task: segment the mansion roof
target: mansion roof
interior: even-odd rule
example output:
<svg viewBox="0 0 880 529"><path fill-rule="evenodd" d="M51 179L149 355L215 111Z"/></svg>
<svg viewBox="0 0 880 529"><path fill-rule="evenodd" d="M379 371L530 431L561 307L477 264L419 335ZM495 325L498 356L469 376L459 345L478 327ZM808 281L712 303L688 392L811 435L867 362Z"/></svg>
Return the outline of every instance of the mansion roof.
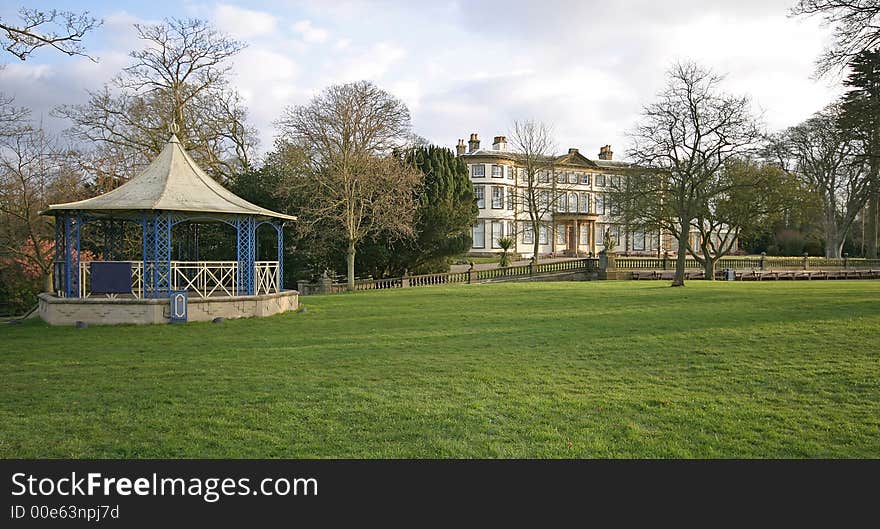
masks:
<svg viewBox="0 0 880 529"><path fill-rule="evenodd" d="M586 157L581 154L576 150L572 149L568 153L561 155L544 157L549 163L551 160L554 165L558 165L580 167L594 169L607 169L611 170L628 168L633 166L633 163L622 161L602 160L598 159L594 160ZM503 159L509 160L515 162L519 156L519 152L491 149L480 149L475 151L463 154L461 158L479 158L481 157Z"/></svg>

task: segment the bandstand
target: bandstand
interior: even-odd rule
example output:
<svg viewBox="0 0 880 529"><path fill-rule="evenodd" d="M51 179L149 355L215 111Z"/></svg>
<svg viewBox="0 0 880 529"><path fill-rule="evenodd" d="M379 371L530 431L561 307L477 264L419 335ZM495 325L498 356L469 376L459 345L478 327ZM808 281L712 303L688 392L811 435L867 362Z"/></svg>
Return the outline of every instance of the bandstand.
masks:
<svg viewBox="0 0 880 529"><path fill-rule="evenodd" d="M55 216L55 263L53 271L53 291L40 294L39 315L50 324L65 325L75 324L164 323L171 321L209 321L218 317L231 318L269 315L298 308L298 292L283 289L283 224L296 218L260 207L236 196L206 174L185 151L173 133L161 152L144 171L126 183L100 196L76 202L52 205L42 214ZM236 260L200 260L197 249L188 253L185 260L174 260L172 234L177 225L225 224L235 232L234 248L225 248ZM274 231L276 243L271 260L257 260L257 231L261 229ZM86 252L82 245L82 233L87 227L103 241L100 251ZM121 254L123 243L139 248L140 258L126 260ZM132 234L139 234L139 241L132 242Z"/></svg>

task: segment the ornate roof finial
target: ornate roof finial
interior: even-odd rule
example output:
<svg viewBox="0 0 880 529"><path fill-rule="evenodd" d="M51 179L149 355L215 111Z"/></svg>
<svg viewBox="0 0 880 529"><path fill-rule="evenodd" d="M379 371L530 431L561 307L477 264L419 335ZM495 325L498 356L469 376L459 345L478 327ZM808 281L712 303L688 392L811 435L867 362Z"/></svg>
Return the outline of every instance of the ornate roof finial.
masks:
<svg viewBox="0 0 880 529"><path fill-rule="evenodd" d="M178 124L174 121L171 121L168 128L170 134L175 135L179 132L179 128Z"/></svg>

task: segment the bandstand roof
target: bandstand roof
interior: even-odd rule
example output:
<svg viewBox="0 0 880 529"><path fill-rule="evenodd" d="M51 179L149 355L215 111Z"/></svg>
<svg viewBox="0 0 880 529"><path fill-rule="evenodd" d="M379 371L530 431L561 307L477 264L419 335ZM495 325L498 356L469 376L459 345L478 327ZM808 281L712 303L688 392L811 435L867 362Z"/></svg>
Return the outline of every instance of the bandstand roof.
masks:
<svg viewBox="0 0 880 529"><path fill-rule="evenodd" d="M162 151L145 170L121 186L99 196L75 202L51 205L43 214L56 215L62 211L83 211L99 215L124 217L129 213L151 210L178 211L193 214L218 215L250 215L296 221L296 217L275 212L250 203L229 191L205 173L185 151L176 136L172 134Z"/></svg>

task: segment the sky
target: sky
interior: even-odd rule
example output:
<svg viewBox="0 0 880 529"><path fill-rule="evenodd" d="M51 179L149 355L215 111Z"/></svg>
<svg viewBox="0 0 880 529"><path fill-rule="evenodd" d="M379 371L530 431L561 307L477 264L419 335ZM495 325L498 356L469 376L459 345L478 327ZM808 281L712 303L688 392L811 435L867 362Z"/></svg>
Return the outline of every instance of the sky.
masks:
<svg viewBox="0 0 880 529"><path fill-rule="evenodd" d="M233 59L231 83L244 96L251 123L259 130L262 153L271 149L276 130L273 124L286 107L305 104L328 85L367 79L404 101L410 109L414 132L434 143L451 147L474 131L487 147L496 135L508 135L515 121L533 119L550 125L559 153L573 146L594 159L601 145L611 144L616 158L625 157L627 134L638 120L641 107L652 102L665 83L665 73L676 60L693 60L725 76L724 90L749 95L768 132L799 123L840 95L839 79L813 79L814 63L830 35L817 19L789 18L788 11L795 0L722 0L518 1L358 1L352 0L252 1L34 1L28 7L88 11L104 24L84 40L85 47L99 62L42 49L23 62L10 55L1 56L0 91L15 96L16 105L31 107L34 117L52 130L60 131L69 125L49 114L56 105L82 103L129 63L128 51L142 47L133 28L134 23L156 23L167 17L205 19L248 46ZM0 0L0 19L14 22L20 1Z"/></svg>

